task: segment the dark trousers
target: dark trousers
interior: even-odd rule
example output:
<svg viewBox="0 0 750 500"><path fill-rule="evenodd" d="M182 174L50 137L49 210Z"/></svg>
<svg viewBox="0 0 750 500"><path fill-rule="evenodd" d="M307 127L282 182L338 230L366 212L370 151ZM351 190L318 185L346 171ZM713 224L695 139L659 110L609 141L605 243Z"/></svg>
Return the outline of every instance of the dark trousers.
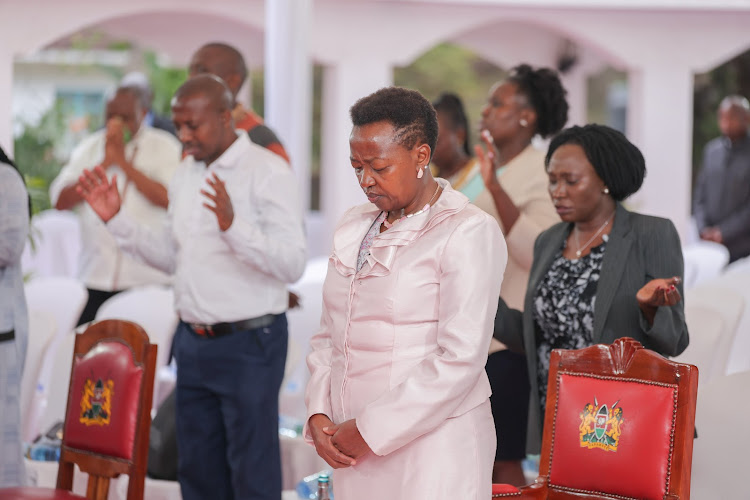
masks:
<svg viewBox="0 0 750 500"><path fill-rule="evenodd" d="M97 312L100 307L106 300L121 292L119 291L105 291L90 289L88 289L88 299L83 311L78 321L77 326L79 326L83 324L94 320Z"/></svg>
<svg viewBox="0 0 750 500"><path fill-rule="evenodd" d="M288 337L286 315L281 313L269 327L236 332L220 337L208 338L197 335L189 326L181 322L177 331L174 348L177 365L177 413L178 475L183 500L221 499L226 500L279 500L281 496L281 470L278 428L278 396L284 374Z"/></svg>
<svg viewBox="0 0 750 500"><path fill-rule="evenodd" d="M527 367L526 355L516 353L509 350L502 350L489 355L486 368L492 392L490 399L497 437L496 461L511 461L522 460L526 455L526 444L530 390Z"/></svg>

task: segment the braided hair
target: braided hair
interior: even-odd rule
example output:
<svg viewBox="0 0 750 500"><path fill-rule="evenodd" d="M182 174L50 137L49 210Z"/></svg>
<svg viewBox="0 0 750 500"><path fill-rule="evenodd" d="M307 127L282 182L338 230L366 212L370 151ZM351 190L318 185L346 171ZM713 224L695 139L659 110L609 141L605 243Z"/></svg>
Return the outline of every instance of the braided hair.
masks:
<svg viewBox="0 0 750 500"><path fill-rule="evenodd" d="M382 121L386 121L393 125L395 132L394 136L396 141L407 149L411 149L418 144L428 144L432 153L437 142L438 128L437 116L433 107L428 100L417 91L399 87L386 87L358 100L350 109L350 115L354 126L361 126Z"/></svg>
<svg viewBox="0 0 750 500"><path fill-rule="evenodd" d="M463 144L463 149L467 156L472 156L469 137L469 128L468 121L463 104L459 96L454 93L448 92L444 92L432 104L436 111L443 114L448 120L453 130L459 130L463 129L465 132L465 138Z"/></svg>
<svg viewBox="0 0 750 500"><path fill-rule="evenodd" d="M567 93L562 84L556 71L548 68L539 68L535 70L527 64L522 64L513 68L507 80L516 84L519 93L525 96L537 115L536 131L541 137L546 138L560 131L567 121L569 108L566 98Z"/></svg>
<svg viewBox="0 0 750 500"><path fill-rule="evenodd" d="M622 201L639 190L644 180L646 173L645 160L640 150L627 139L624 134L612 128L603 125L589 124L582 127L574 126L564 130L551 140L545 160L545 168L549 165L552 156L556 149L566 144L576 144L582 148L589 162L607 187L612 197L617 201Z"/></svg>

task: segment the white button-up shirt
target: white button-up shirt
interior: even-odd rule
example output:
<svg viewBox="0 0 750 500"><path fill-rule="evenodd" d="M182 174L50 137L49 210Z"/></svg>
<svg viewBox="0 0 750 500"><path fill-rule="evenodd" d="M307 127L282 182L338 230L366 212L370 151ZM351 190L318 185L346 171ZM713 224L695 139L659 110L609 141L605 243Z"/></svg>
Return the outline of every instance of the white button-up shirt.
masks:
<svg viewBox="0 0 750 500"><path fill-rule="evenodd" d="M103 223L86 202L81 202L74 209L80 218L82 247L80 258L80 278L89 289L114 291L147 284L166 284L170 282L170 276L152 267L137 261L121 252L116 242ZM125 154L138 170L153 180L167 186L180 162L181 156L181 145L171 134L143 125L125 148ZM83 140L73 151L70 160L50 186L50 196L53 207L64 188L77 182L84 169L91 169L103 161L106 138L106 131L102 129ZM113 165L105 170L110 179L117 174L118 189L122 200L122 210L139 223L153 227L161 227L166 219L167 210L154 204L141 193L118 166Z"/></svg>
<svg viewBox="0 0 750 500"><path fill-rule="evenodd" d="M176 309L184 321L210 324L240 320L285 311L288 306L288 294L285 284L298 280L305 268L306 251L301 209L295 176L290 168L281 158L261 147L251 143L244 131L238 131L238 138L219 158L209 165L196 161L190 156L184 159L169 188L169 213L166 227L160 232L138 224L126 213L120 212L108 222L108 227L123 248L156 267L175 274L174 288ZM213 191L206 181L214 172L224 182L234 210L234 221L225 232L220 231L216 215L202 204L209 201L199 190Z"/></svg>

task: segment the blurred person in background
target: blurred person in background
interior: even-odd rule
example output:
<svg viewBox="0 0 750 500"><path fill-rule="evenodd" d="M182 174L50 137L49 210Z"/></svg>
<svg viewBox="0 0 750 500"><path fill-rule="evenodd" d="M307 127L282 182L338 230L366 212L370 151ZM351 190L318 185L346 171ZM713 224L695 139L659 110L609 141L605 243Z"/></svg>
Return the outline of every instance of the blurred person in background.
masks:
<svg viewBox="0 0 750 500"><path fill-rule="evenodd" d="M0 147L0 488L26 485L26 477L22 448L20 402L20 389L28 337L28 321L21 265L21 257L29 232L30 207L28 194L22 177L4 151Z"/></svg>
<svg viewBox="0 0 750 500"><path fill-rule="evenodd" d="M628 211L621 202L640 189L646 172L645 161L640 151L620 132L600 124L565 129L552 140L545 160L549 194L562 221L542 233L534 243L533 260L523 310L512 308L501 298L496 319L494 336L511 349L525 354L532 389L529 409L528 452L539 453L545 409L550 352L554 349L579 349L595 344L610 344L619 337L632 337L645 347L666 356L676 356L683 352L689 341L682 297L683 261L679 237L672 221Z"/></svg>
<svg viewBox="0 0 750 500"><path fill-rule="evenodd" d="M143 115L143 124L154 128L163 130L176 136L176 131L173 123L171 119L160 115L155 112L152 107L154 95L153 90L147 78L143 73L137 72L132 72L125 75L120 83L120 87L128 87L136 89L139 93Z"/></svg>
<svg viewBox="0 0 750 500"><path fill-rule="evenodd" d="M718 111L718 121L722 136L714 139L705 146L701 171L696 183L693 202L693 211L699 233L701 239L722 244L729 250L731 262L746 256L750 255L750 138L747 127L750 123L750 104L746 98L736 95L726 96L721 102Z"/></svg>
<svg viewBox="0 0 750 500"><path fill-rule="evenodd" d="M462 101L455 93L443 93L432 103L437 113L439 127L437 143L432 157L433 175L446 179L454 189L461 192L472 202L485 187L479 172L479 165L470 146L468 121Z"/></svg>
<svg viewBox="0 0 750 500"><path fill-rule="evenodd" d="M142 223L157 227L166 220L168 201L167 186L179 164L181 147L176 138L163 130L157 130L143 123L143 111L140 91L129 87L120 87L106 104L106 128L93 133L79 144L71 154L70 158L50 187L51 202L57 210L75 210L81 221L82 252L80 258L80 278L88 290L88 301L79 320L79 325L93 320L102 303L122 290L141 285L170 283L170 276L123 253L102 222L86 203L76 189L79 177L85 169L92 169L98 165L104 169L110 179L117 175L117 188L123 201L123 209Z"/></svg>
<svg viewBox="0 0 750 500"><path fill-rule="evenodd" d="M236 128L247 131L251 141L274 152L289 162L289 157L280 141L274 132L264 124L263 119L251 109L245 107L236 100L238 94L248 75L248 71L243 57L237 49L224 43L215 42L204 45L193 54L189 66L189 74L191 78L199 74L206 73L214 74L224 80L230 89L235 99L235 103L232 114Z"/></svg>
<svg viewBox="0 0 750 500"><path fill-rule="evenodd" d="M560 131L567 121L568 107L565 91L556 72L548 68L535 69L525 64L513 68L507 78L493 86L481 115L480 136L488 152L477 146L476 151L485 188L476 198L475 204L495 217L504 233L508 247L508 260L500 296L511 307L522 310L532 261L534 241L540 233L560 220L547 191L547 176L544 169L544 152L531 145L534 137L548 138ZM501 343L493 342L487 368L493 391L492 401L498 439L494 482L517 485L526 484L520 461L526 456L527 409L530 389L525 356L507 350Z"/></svg>

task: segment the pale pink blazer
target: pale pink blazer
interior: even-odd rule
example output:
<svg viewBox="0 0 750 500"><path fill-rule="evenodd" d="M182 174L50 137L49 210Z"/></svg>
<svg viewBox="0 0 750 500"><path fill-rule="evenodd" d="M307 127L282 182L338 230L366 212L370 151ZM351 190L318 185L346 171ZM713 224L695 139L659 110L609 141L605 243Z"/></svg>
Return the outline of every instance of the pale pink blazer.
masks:
<svg viewBox="0 0 750 500"><path fill-rule="evenodd" d="M307 362L311 375L306 392L308 416L321 412L337 423L356 417L358 429L374 453L355 466L334 473L335 496L346 491L359 500L374 498L426 498L434 483L440 498L475 498L489 498L495 443L489 404L490 386L484 369L507 255L505 243L497 222L440 179L444 192L428 212L400 222L375 238L368 258L359 273L354 272L361 241L380 211L372 204L355 207L346 213L336 230L323 291L323 310L320 331L313 337ZM381 473L394 490L377 490ZM454 490L458 496L444 496Z"/></svg>

